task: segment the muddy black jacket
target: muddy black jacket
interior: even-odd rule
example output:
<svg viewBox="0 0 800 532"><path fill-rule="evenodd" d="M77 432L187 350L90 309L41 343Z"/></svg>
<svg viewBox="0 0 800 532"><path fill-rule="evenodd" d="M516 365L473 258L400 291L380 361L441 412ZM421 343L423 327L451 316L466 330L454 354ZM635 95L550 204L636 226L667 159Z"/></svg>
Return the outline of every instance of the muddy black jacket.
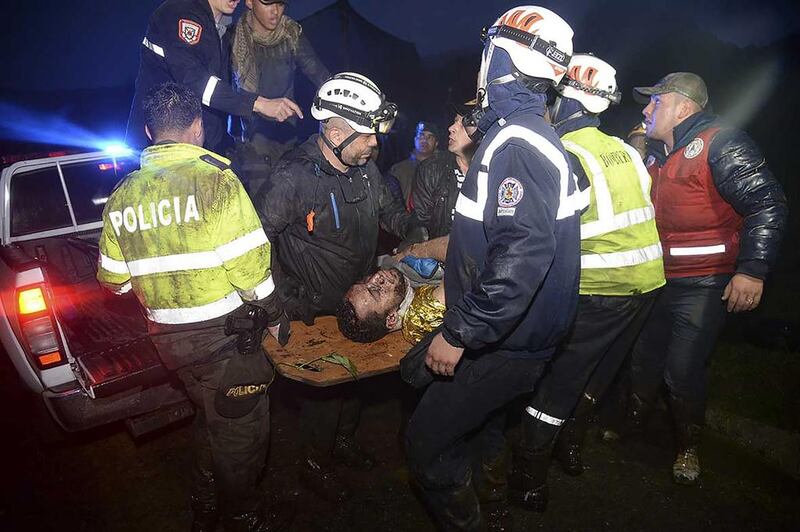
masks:
<svg viewBox="0 0 800 532"><path fill-rule="evenodd" d="M126 133L126 143L131 147L144 148L149 144L144 131L143 101L150 89L165 82L175 82L190 87L202 101L205 136L204 146L216 152L226 133L228 114L250 117L257 94L234 91L231 84L230 52L227 33L221 40L208 0L165 0L152 15L140 49L140 65Z"/></svg>
<svg viewBox="0 0 800 532"><path fill-rule="evenodd" d="M766 277L776 260L788 218L788 206L782 187L767 166L763 155L750 137L742 131L727 127L715 115L705 112L699 112L685 120L673 130L675 141L672 151L668 154L663 143L656 143L650 153L661 167L669 155L685 148L700 132L712 127L721 127L708 148L708 159L714 183L720 195L744 218L740 236L740 248L735 271L762 279Z"/></svg>
<svg viewBox="0 0 800 532"><path fill-rule="evenodd" d="M446 151L439 151L433 156L420 163L417 168L410 203L414 213L420 221L427 229L431 239L449 234L452 225L453 213L459 190L456 172L458 168L455 155Z"/></svg>
<svg viewBox="0 0 800 532"><path fill-rule="evenodd" d="M333 314L340 304L344 293L355 283L373 270L380 226L403 239L419 224L389 192L375 163L371 161L362 167L353 167L343 174L334 169L324 157L317 143L319 137L315 135L282 158L255 204L267 234L277 253L276 286L291 318L309 321L316 315Z"/></svg>

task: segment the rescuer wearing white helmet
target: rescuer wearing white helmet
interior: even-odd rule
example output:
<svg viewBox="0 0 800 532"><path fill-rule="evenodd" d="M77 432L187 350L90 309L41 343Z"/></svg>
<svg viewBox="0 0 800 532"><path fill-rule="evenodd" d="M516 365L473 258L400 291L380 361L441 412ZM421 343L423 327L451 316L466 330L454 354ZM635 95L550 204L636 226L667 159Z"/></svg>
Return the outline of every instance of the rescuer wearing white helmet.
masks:
<svg viewBox="0 0 800 532"><path fill-rule="evenodd" d="M391 194L371 156L377 145L376 134L388 132L398 110L371 80L361 74L344 72L335 75L319 87L310 114L320 122L319 132L283 157L268 180L265 189L255 202L270 241L279 249L276 282L279 295L291 319L301 319L311 324L316 316L335 314L350 286L374 271L380 226L403 239L424 240L424 230ZM373 459L358 448L353 439L359 412L358 404L348 400L343 407L342 398L350 393L346 387L337 386L336 394L323 401L308 399L303 406L302 422L308 456L302 471L304 479L311 489L327 499L345 497L343 486L335 482L331 463L334 458L352 467L370 469Z"/></svg>
<svg viewBox="0 0 800 532"><path fill-rule="evenodd" d="M568 329L577 306L579 273L579 213L585 203L578 193L563 146L545 119L546 91L558 83L566 72L572 52L572 28L555 13L539 6L522 6L507 11L486 32L478 86L483 114L476 122L484 137L470 164L457 201L447 256L446 309L443 326L432 334L425 362L433 373L442 376L429 385L410 421L406 437L411 475L442 529L477 530L481 522L480 502L504 503L506 499L505 442L503 437L504 407L521 394L530 393ZM481 466L474 490L469 441L481 442Z"/></svg>
<svg viewBox="0 0 800 532"><path fill-rule="evenodd" d="M619 139L601 132L599 114L620 100L614 67L591 54L575 54L548 110L556 131L569 155L573 172L578 176L579 185L589 193L590 206L581 216L581 270L579 303L574 325L545 377L540 382L527 410L529 414L526 446L530 466L525 472L529 486L524 498L527 507L539 511L545 510L548 495L546 479L554 438L559 435L556 454L568 474L579 475L583 470L579 449L594 405L610 384L633 344L653 304L659 288L665 284L661 249L650 192L651 179L636 150Z"/></svg>

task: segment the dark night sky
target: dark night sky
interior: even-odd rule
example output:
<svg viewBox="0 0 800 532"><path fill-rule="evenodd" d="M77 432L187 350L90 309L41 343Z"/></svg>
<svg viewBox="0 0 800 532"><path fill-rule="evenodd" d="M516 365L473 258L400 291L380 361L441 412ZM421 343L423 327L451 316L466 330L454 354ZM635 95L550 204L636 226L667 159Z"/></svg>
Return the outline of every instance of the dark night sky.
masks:
<svg viewBox="0 0 800 532"><path fill-rule="evenodd" d="M46 90L121 86L131 84L135 76L139 47L149 14L161 0L80 0L62 1L47 0L39 2L21 2L8 15L0 36L0 56L3 65L0 88ZM659 23L666 11L681 12L682 16L722 40L740 45L765 44L800 30L799 10L791 0L680 0L647 2L596 0L562 0L540 2L563 16L576 29L575 50L581 50L581 35L600 24L618 29L618 37L638 42L651 31L659 31ZM452 50L479 49L478 34L481 27L490 23L505 10L521 3L516 1L466 0L350 0L351 5L366 18L381 28L415 44L423 60ZM333 2L333 0L293 0L287 12L295 18L302 18Z"/></svg>

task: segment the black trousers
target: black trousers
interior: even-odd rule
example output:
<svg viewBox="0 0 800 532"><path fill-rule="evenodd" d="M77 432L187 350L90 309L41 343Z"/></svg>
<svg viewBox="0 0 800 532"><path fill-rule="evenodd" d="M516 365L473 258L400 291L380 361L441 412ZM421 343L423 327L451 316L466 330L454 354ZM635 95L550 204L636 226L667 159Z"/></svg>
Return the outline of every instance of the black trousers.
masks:
<svg viewBox="0 0 800 532"><path fill-rule="evenodd" d="M631 296L580 296L576 318L564 344L541 381L527 409L528 415L523 417L524 423L534 423L533 429L526 432L533 435L534 441L526 441L525 444L533 449L541 449L553 443L563 422L569 417L583 392L595 401L599 400L611 384L634 343L652 308L658 291L653 291L646 294Z"/></svg>
<svg viewBox="0 0 800 532"><path fill-rule="evenodd" d="M261 397L252 411L241 418L231 419L220 416L214 406L216 392L224 373L228 357L214 362L189 366L178 370L178 376L184 384L188 395L196 408L194 424L194 464L192 476L192 493L193 505L202 508L216 508L217 499L227 515L237 515L255 510L258 506L260 497L256 489L257 481L264 468L269 439L269 404L267 395Z"/></svg>
<svg viewBox="0 0 800 532"><path fill-rule="evenodd" d="M355 434L360 419L361 403L358 393L357 383L348 383L325 388L313 388L306 386L302 392L300 417L301 433L306 453L318 461L324 463L329 460L337 437L353 438Z"/></svg>
<svg viewBox="0 0 800 532"><path fill-rule="evenodd" d="M432 490L462 487L470 481L470 468L472 459L471 444L478 443L484 453L500 453L506 448L503 433L505 406L519 395L531 392L544 369L546 361L527 358L511 358L495 353L487 353L472 359L468 351L457 367L453 378L435 381L427 388L410 420L406 434L406 442L410 471L423 489Z"/></svg>
<svg viewBox="0 0 800 532"><path fill-rule="evenodd" d="M662 383L666 382L676 421L680 424L703 425L707 392L707 364L726 317L726 303L720 300L730 275L673 279L669 280L659 296L633 351L631 366L631 391L646 403L652 404L661 388Z"/></svg>

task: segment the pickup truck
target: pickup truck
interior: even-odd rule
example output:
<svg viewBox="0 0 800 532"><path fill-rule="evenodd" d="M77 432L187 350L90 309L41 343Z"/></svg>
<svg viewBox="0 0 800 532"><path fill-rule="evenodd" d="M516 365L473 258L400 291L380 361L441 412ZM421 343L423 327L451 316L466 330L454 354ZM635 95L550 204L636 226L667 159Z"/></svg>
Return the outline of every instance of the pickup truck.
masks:
<svg viewBox="0 0 800 532"><path fill-rule="evenodd" d="M125 175L138 167L138 159L132 155L97 152L44 157L17 161L1 170L0 180L0 336L5 351L21 379L61 429L72 433L123 419L135 437L191 415L194 411L180 387L171 380L147 335L145 319L134 295L115 296L102 289L96 280L99 235L103 224L102 211L110 193Z"/></svg>

